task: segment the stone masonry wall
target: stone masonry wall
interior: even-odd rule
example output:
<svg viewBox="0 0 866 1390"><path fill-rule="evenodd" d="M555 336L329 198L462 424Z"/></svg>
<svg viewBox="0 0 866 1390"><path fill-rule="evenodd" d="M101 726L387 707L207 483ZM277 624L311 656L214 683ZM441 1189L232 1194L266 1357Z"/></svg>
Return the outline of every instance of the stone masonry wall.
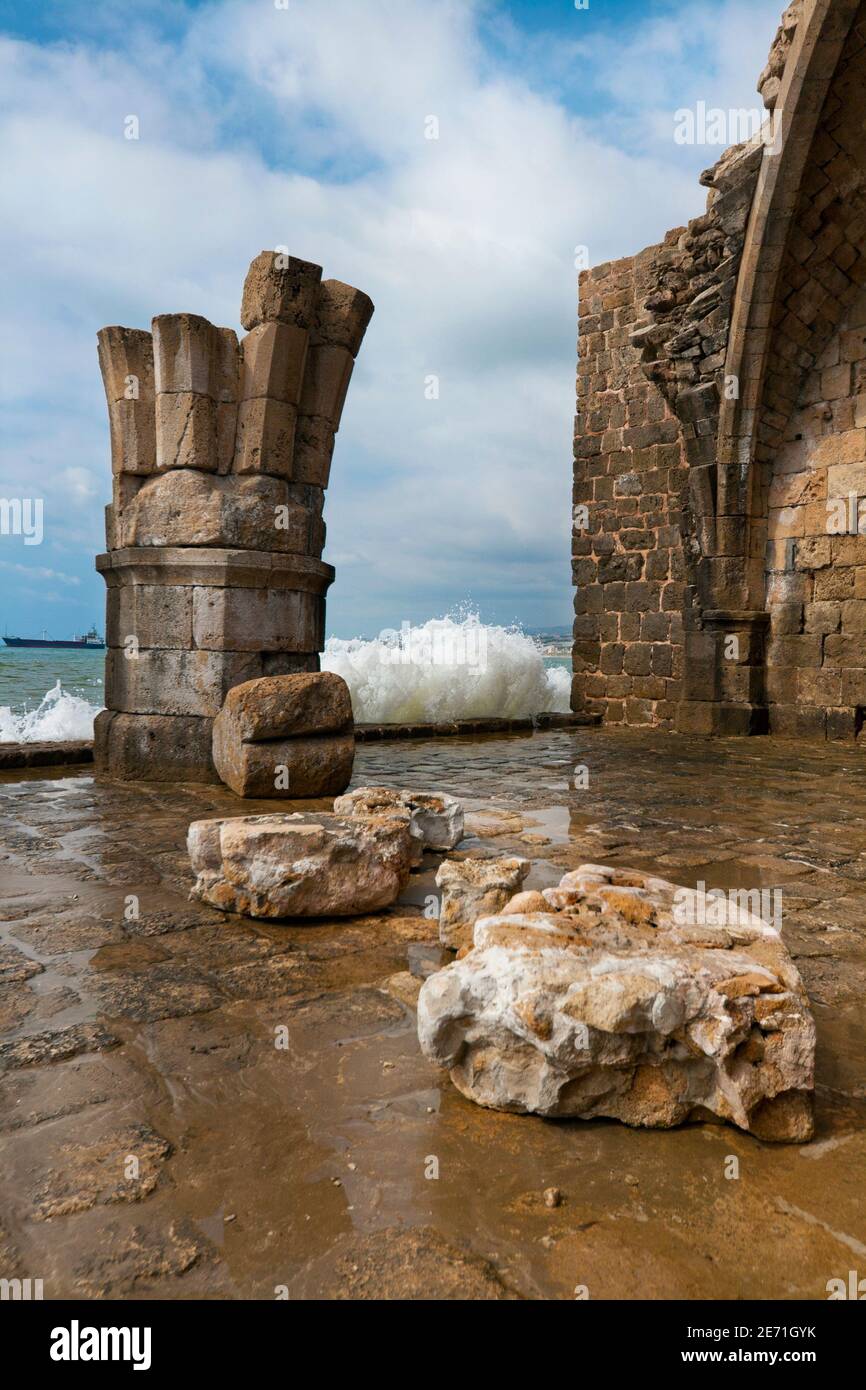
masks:
<svg viewBox="0 0 866 1390"><path fill-rule="evenodd" d="M606 721L674 727L683 690L684 643L701 622L696 600L701 584L700 558L715 548L715 453L730 310L762 148L759 142L730 149L701 179L709 189L707 212L635 257L599 266L581 276L577 422L575 436L575 502L590 508L589 536L581 535L580 514L576 514L574 536L575 623L573 709L601 712Z"/></svg>
<svg viewBox="0 0 866 1390"><path fill-rule="evenodd" d="M771 617L771 638L767 650L767 692L771 733L852 740L862 730L866 700L866 295L863 291L805 381L783 443L775 455L768 500L767 604Z"/></svg>
<svg viewBox="0 0 866 1390"><path fill-rule="evenodd" d="M682 671L683 612L690 602L681 531L683 497L687 479L680 425L659 387L646 376L640 351L630 343L630 336L660 260L679 235L676 231L664 246L584 272L580 277L578 399L575 439L573 562L575 597L573 709L600 714L609 723L672 725Z"/></svg>
<svg viewBox="0 0 866 1390"><path fill-rule="evenodd" d="M575 598L573 709L599 712L605 721L711 733L775 732L789 735L857 739L866 719L866 526L859 500L866 492L866 158L866 2L797 0L786 10L758 85L769 117L760 136L730 149L700 179L709 190L706 212L637 256L597 267L581 276L573 563Z"/></svg>

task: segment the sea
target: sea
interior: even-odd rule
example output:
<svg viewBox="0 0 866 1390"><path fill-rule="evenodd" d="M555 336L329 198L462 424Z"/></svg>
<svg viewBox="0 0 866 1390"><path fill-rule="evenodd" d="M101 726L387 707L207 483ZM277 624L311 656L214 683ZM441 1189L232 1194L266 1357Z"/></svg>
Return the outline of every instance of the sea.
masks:
<svg viewBox="0 0 866 1390"><path fill-rule="evenodd" d="M328 638L321 667L339 673L349 684L356 722L413 722L498 716L515 718L569 709L571 658L544 655L538 642L519 628L484 624L475 616L437 619L367 639ZM9 648L0 646L0 742L80 740L92 737L93 719L103 706L104 650Z"/></svg>

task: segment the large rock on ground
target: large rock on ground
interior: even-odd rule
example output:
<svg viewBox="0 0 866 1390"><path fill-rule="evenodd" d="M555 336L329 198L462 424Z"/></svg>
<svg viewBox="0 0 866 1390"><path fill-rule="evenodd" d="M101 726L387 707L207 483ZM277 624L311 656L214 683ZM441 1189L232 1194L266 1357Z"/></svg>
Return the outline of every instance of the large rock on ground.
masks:
<svg viewBox="0 0 866 1390"><path fill-rule="evenodd" d="M318 672L259 678L234 687L228 693L213 725L213 762L222 780L240 797L282 797L290 799L338 795L351 780L354 757L354 730L350 692L342 678L332 673Z"/></svg>
<svg viewBox="0 0 866 1390"><path fill-rule="evenodd" d="M413 832L427 850L446 851L454 848L464 836L464 817L462 805L457 799L446 794L416 792L409 790L396 790L384 787L360 787L337 799L334 804L334 814L345 816L379 814L387 812L405 810L409 812Z"/></svg>
<svg viewBox="0 0 866 1390"><path fill-rule="evenodd" d="M528 860L516 857L486 859L446 860L437 870L436 883L442 890L439 919L439 936L444 945L455 950L471 945L474 926L477 920L499 912L519 889L531 866Z"/></svg>
<svg viewBox="0 0 866 1390"><path fill-rule="evenodd" d="M668 1127L687 1121L726 1120L767 1140L803 1142L812 1135L815 1029L804 987L777 929L735 903L719 903L660 879L599 866L584 866L544 893L551 911L489 916L475 923L474 950L425 981L419 997L418 1028L423 1053L447 1069L460 1092L484 1106L551 1117L611 1117L635 1126Z"/></svg>
<svg viewBox="0 0 866 1390"><path fill-rule="evenodd" d="M346 821L329 814L297 814L202 820L189 825L188 846L192 867L197 877L191 896L222 910L264 919L359 915L389 906L408 883L414 848L408 816L384 816Z"/></svg>

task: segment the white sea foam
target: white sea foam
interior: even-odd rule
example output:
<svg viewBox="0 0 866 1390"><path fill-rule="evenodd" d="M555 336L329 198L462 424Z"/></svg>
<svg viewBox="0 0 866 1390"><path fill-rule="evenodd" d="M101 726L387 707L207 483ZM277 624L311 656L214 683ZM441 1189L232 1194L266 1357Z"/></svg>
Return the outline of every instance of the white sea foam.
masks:
<svg viewBox="0 0 866 1390"><path fill-rule="evenodd" d="M86 740L93 738L93 721L101 706L91 704L88 700L64 691L59 680L43 697L38 707L29 712L15 714L9 706L0 706L0 742L24 742Z"/></svg>
<svg viewBox="0 0 866 1390"><path fill-rule="evenodd" d="M491 717L527 717L546 711L568 711L571 679L566 667L545 668L539 645L520 629L482 624L476 615L431 620L416 627L382 633L377 639L328 639L321 666L344 677L350 689L356 722L414 722Z"/></svg>
<svg viewBox="0 0 866 1390"><path fill-rule="evenodd" d="M322 669L338 672L349 685L356 722L413 722L492 717L526 718L545 711L569 711L571 676L567 667L545 667L539 645L520 629L482 624L476 615L435 620L397 632L385 632L374 640L329 638L322 659ZM63 689L59 680L32 711L21 713L0 705L0 742L88 740L93 737L93 720L102 707Z"/></svg>

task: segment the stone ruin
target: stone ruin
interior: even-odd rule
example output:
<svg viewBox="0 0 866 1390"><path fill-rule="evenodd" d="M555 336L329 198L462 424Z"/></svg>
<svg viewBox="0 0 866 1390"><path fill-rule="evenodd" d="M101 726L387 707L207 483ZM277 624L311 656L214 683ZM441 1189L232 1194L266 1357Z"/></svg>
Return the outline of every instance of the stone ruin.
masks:
<svg viewBox="0 0 866 1390"><path fill-rule="evenodd" d="M703 734L772 733L854 741L866 722L866 156L866 4L853 0L798 0L786 10L758 87L769 116L763 135L730 149L700 177L709 190L706 213L639 254L596 267L581 274L574 480L573 578L576 585L572 709L598 713L609 724L643 725Z"/></svg>
<svg viewBox="0 0 866 1390"><path fill-rule="evenodd" d="M335 571L321 559L325 538L323 507L334 444L353 367L374 307L368 295L336 280L321 280L321 266L265 250L253 261L246 279L240 317L246 337L188 313L158 315L149 331L107 326L98 335L99 357L109 410L113 485L106 521L107 552L95 560L107 586L105 709L95 721L95 757L98 773L121 779L216 781L211 728L230 688L263 677L317 671L324 642L325 596Z"/></svg>

